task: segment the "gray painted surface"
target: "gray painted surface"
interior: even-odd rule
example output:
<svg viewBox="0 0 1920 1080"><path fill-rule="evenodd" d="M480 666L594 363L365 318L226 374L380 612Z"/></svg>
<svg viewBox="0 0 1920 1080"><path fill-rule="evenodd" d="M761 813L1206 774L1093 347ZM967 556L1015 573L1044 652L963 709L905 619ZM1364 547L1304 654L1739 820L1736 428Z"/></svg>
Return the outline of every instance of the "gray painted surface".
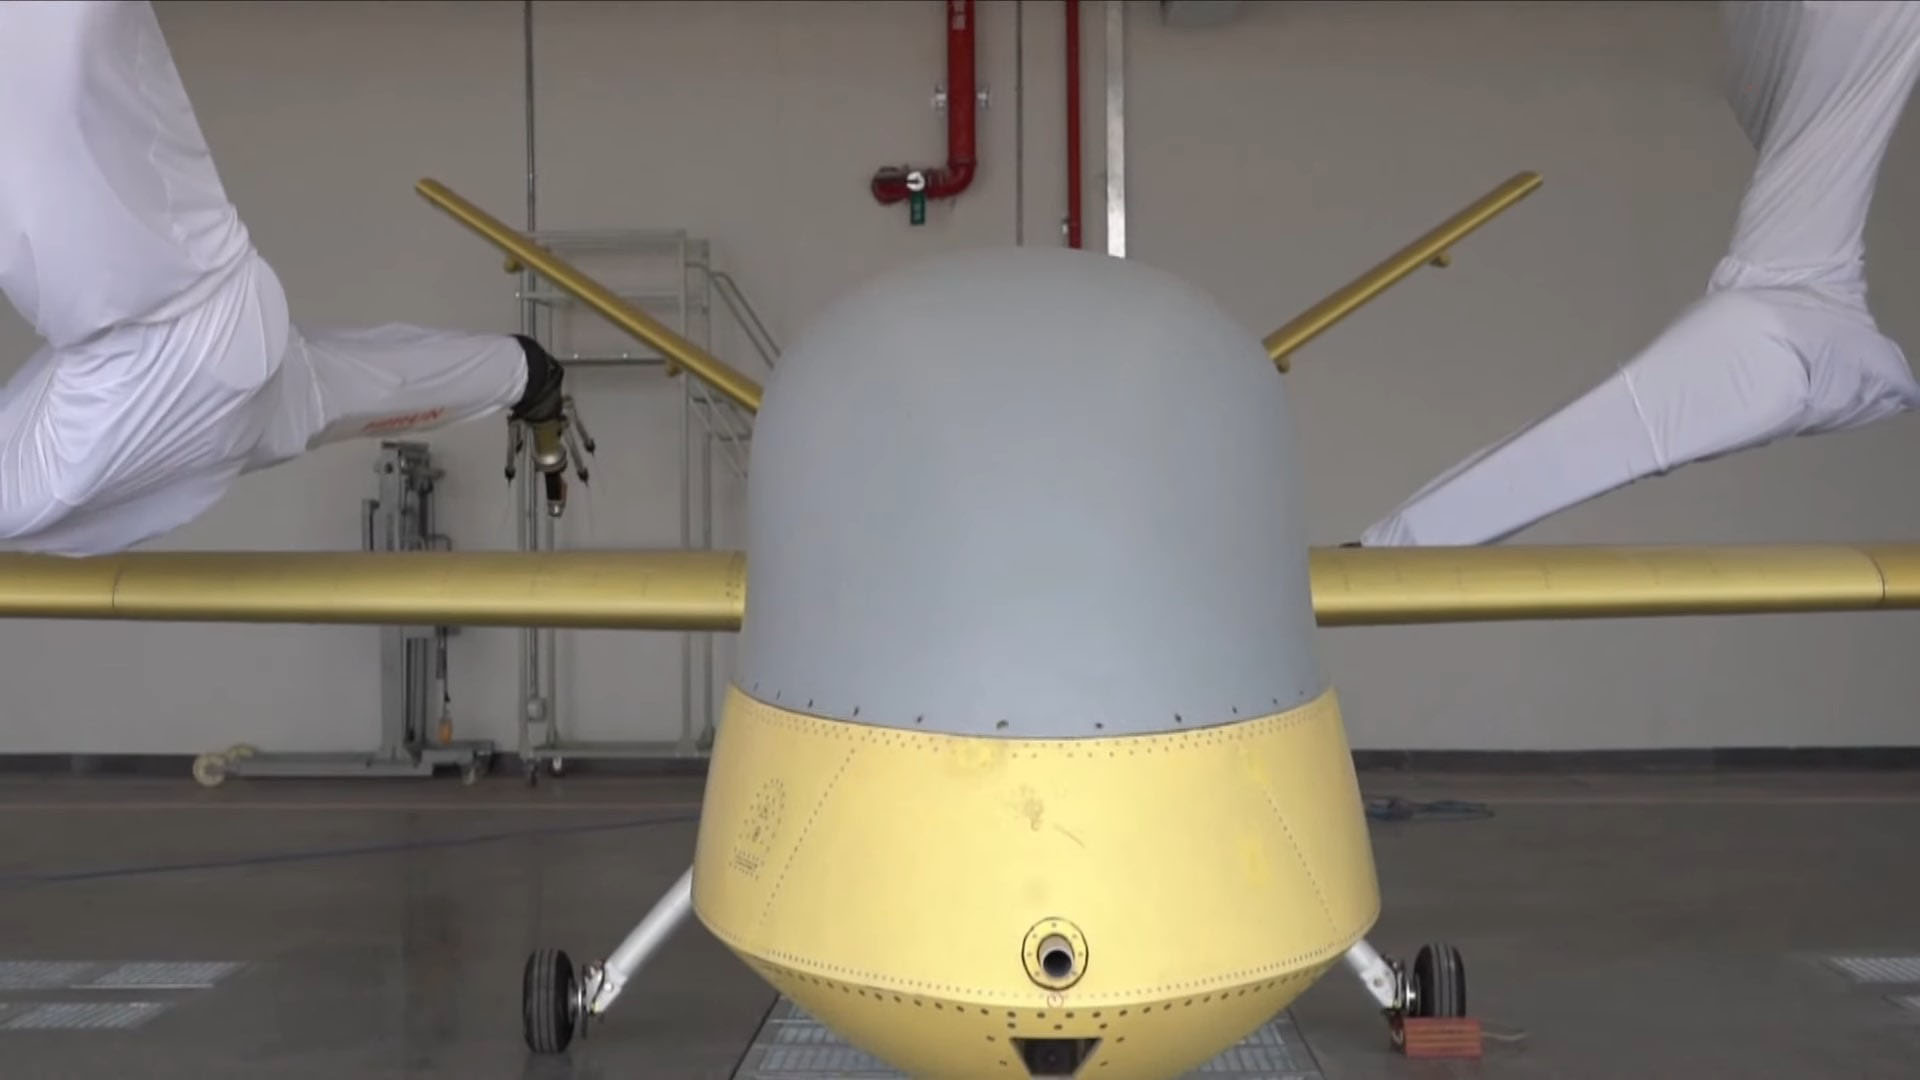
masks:
<svg viewBox="0 0 1920 1080"><path fill-rule="evenodd" d="M1290 708L1319 693L1302 519L1285 389L1256 338L1201 292L1148 265L1062 249L991 249L921 261L877 280L828 310L784 355L759 415L749 493L750 606L742 643L742 686L763 701L814 714L909 729L1016 737L1076 737L1176 730L1241 720Z"/></svg>

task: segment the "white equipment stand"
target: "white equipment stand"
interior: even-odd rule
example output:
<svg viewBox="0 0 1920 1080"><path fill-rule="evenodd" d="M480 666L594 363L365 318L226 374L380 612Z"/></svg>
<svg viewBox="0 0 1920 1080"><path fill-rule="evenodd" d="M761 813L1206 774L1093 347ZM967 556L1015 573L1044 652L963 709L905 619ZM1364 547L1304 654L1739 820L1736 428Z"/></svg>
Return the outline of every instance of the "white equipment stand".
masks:
<svg viewBox="0 0 1920 1080"><path fill-rule="evenodd" d="M456 769L469 785L489 770L496 752L492 740L453 740L439 729L452 726L443 706L446 683L446 646L453 628L428 626L381 626L380 745L374 750L335 752L262 752L244 744L197 757L192 775L202 786L215 787L230 777L428 777L443 769ZM424 442L383 441L374 469L378 479L377 497L361 501L363 550L386 552L440 550L452 545L438 530L435 493L442 475Z"/></svg>

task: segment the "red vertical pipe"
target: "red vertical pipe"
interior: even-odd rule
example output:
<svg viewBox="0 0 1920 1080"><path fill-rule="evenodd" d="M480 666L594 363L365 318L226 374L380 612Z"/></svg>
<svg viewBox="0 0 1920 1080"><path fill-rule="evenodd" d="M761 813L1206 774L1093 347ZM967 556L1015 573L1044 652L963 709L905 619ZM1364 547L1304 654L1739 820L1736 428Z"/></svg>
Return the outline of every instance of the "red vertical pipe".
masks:
<svg viewBox="0 0 1920 1080"><path fill-rule="evenodd" d="M948 154L945 166L918 169L890 166L877 170L870 184L874 197L884 205L908 198L907 178L914 172L921 172L928 182L923 194L929 199L952 198L969 187L977 165L975 127L977 104L975 57L975 0L945 0L947 31L948 105Z"/></svg>
<svg viewBox="0 0 1920 1080"><path fill-rule="evenodd" d="M950 197L965 189L973 177L976 165L976 124L977 110L975 0L948 0L948 53L947 60L949 91L948 111L949 125L948 161L945 171L949 190L930 195L936 197Z"/></svg>
<svg viewBox="0 0 1920 1080"><path fill-rule="evenodd" d="M1066 231L1068 247L1077 249L1082 247L1081 102L1080 47L1080 20L1079 0L1066 0L1066 152L1067 214Z"/></svg>

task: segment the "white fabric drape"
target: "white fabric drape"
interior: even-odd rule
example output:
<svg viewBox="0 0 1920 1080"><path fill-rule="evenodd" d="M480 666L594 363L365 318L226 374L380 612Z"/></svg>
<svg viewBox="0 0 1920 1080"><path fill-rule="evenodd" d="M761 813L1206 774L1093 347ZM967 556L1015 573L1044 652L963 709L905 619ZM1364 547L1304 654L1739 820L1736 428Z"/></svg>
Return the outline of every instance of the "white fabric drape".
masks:
<svg viewBox="0 0 1920 1080"><path fill-rule="evenodd" d="M1650 475L1794 436L1857 428L1920 405L1920 388L1900 347L1880 333L1867 307L1863 231L1880 164L1920 69L1920 3L1743 2L1722 5L1732 51L1727 99L1759 155L1728 250L1710 276L1706 292L1640 353L1592 391L1450 468L1362 535L1363 546L1470 545L1495 542L1568 507Z"/></svg>
<svg viewBox="0 0 1920 1080"><path fill-rule="evenodd" d="M78 555L117 551L185 524L215 504L241 473L275 464L335 439L418 431L500 411L518 399L526 377L525 357L513 337L396 326L308 334L290 323L287 299L226 194L155 17L147 3L0 3L0 289L46 342L0 390L0 547Z"/></svg>

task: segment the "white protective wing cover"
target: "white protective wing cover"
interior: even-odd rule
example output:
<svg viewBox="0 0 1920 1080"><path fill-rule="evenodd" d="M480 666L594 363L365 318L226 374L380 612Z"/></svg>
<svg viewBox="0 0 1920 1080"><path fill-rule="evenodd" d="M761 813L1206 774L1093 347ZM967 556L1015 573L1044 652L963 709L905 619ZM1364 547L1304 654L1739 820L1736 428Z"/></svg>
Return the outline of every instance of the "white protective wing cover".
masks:
<svg viewBox="0 0 1920 1080"><path fill-rule="evenodd" d="M1451 468L1362 535L1365 546L1482 544L1500 540L1554 513L1649 475L1793 436L1854 428L1916 407L1920 391L1901 348L1879 332L1867 306L1863 233L1879 167L1920 68L1920 4L1768 2L1723 4L1732 52L1727 97L1759 154L1728 252L1712 273L1707 292L1617 373L1580 398Z"/></svg>
<svg viewBox="0 0 1920 1080"><path fill-rule="evenodd" d="M274 464L334 439L422 430L501 410L519 397L526 375L524 354L512 337L399 327L306 335L290 323L286 297L228 199L154 15L146 3L11 3L0 4L0 288L46 342L0 390L0 547L79 555L119 550L187 523L217 502L240 473Z"/></svg>

